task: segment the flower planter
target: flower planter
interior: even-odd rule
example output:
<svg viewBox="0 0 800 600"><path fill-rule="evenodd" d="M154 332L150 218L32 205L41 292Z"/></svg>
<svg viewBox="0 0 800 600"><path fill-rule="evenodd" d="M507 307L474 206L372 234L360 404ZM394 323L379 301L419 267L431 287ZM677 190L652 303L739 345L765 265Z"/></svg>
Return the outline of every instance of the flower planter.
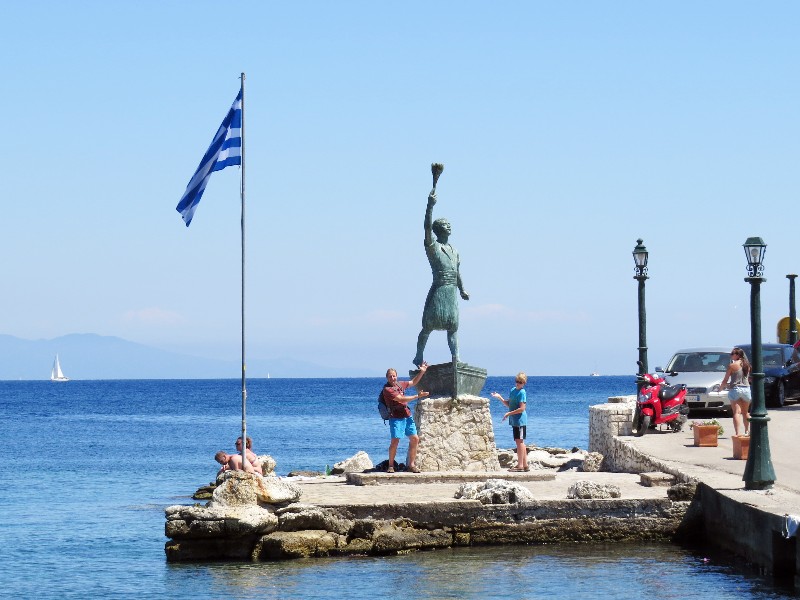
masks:
<svg viewBox="0 0 800 600"><path fill-rule="evenodd" d="M749 436L732 436L733 450L733 458L739 460L746 460L748 457L750 438Z"/></svg>
<svg viewBox="0 0 800 600"><path fill-rule="evenodd" d="M719 427L716 425L693 425L694 439L694 446L703 447L714 447L718 446L718 439Z"/></svg>

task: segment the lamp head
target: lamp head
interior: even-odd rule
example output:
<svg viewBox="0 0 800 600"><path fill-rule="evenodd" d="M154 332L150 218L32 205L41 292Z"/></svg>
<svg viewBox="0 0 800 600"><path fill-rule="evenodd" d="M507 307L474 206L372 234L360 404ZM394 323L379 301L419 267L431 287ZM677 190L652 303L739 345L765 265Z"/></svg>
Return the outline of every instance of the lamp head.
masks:
<svg viewBox="0 0 800 600"><path fill-rule="evenodd" d="M635 277L646 277L647 272L648 252L646 248L643 244L643 240L638 238L637 244L632 253L635 263Z"/></svg>
<svg viewBox="0 0 800 600"><path fill-rule="evenodd" d="M765 253L766 245L761 237L748 237L743 246L747 259L747 266L749 277L761 277L763 274L763 260Z"/></svg>

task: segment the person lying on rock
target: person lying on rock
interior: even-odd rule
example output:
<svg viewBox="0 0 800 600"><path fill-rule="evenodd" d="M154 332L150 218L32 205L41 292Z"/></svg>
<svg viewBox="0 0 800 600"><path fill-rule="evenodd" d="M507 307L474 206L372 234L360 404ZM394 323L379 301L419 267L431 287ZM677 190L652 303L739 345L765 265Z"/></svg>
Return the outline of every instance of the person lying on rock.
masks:
<svg viewBox="0 0 800 600"><path fill-rule="evenodd" d="M252 438L249 436L246 437L246 457L253 467L256 472L263 475L262 467L258 460L257 456L252 449ZM241 455L242 447L242 438L240 437L235 441L235 446L238 454Z"/></svg>
<svg viewBox="0 0 800 600"><path fill-rule="evenodd" d="M256 471L248 460L244 460L244 466L240 455L234 454L229 454L222 450L220 450L215 455L215 460L222 466L216 475L218 475L225 471L244 471L250 473L255 473Z"/></svg>

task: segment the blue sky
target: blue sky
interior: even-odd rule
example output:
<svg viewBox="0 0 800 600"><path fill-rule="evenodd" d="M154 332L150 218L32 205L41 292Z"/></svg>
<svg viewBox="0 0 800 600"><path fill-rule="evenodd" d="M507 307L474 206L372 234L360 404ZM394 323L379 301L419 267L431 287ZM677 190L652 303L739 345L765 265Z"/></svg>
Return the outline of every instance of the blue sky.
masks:
<svg viewBox="0 0 800 600"><path fill-rule="evenodd" d="M773 341L776 321L788 313L788 273L798 272L796 204L800 137L797 27L800 5L792 2L605 2L241 2L44 2L4 3L1 108L9 141L2 148L0 246L4 292L0 297L0 332L32 340L74 333L97 333L213 358L238 358L240 342L240 265L238 171L230 169L214 174L189 229L174 208L238 89L240 72L246 72L247 346L251 358L287 357L379 375L390 365L402 371L411 366L424 300L431 278L421 241L431 162L445 163L434 215L450 218L470 301L461 303L461 359L499 375L524 370L537 375L633 373L637 356L636 288L631 252L640 236L650 251L647 309L651 367L664 364L677 347L749 342L749 295L742 244L749 235L762 236L768 245L762 294L764 341ZM449 360L444 333L433 333L425 357L433 363Z"/></svg>

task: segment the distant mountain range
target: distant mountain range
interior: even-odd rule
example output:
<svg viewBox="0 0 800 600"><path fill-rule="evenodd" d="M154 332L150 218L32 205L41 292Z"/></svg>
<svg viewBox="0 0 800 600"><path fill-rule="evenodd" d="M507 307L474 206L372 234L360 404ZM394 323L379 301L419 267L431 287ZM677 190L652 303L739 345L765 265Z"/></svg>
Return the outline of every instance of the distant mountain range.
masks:
<svg viewBox="0 0 800 600"><path fill-rule="evenodd" d="M0 380L27 380L48 379L56 353L58 352L62 369L67 377L74 379L176 379L241 378L241 362L236 360L228 361L196 357L162 350L115 337L92 334L72 334L48 340L27 340L0 333ZM353 371L329 368L288 358L247 360L247 377L323 377L351 377L364 375Z"/></svg>

